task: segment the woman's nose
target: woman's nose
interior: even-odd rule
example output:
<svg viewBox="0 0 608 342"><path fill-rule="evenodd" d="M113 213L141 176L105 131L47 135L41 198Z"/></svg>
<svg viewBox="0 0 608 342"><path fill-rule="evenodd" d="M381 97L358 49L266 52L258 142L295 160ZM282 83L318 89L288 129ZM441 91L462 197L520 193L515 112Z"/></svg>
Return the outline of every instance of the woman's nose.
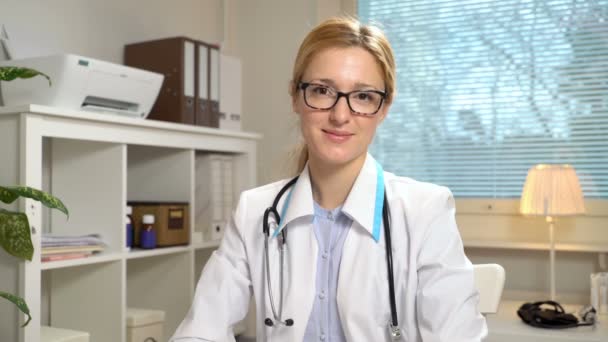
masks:
<svg viewBox="0 0 608 342"><path fill-rule="evenodd" d="M349 122L352 114L349 106L347 102L347 96L342 96L344 97L339 98L337 102L334 107L330 110L330 114L329 118L331 122L337 125L342 125Z"/></svg>

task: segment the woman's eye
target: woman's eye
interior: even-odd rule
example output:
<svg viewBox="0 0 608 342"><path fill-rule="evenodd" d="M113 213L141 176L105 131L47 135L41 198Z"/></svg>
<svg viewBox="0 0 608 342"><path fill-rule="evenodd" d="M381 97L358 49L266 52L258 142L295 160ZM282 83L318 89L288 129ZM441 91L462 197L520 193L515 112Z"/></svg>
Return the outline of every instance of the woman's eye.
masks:
<svg viewBox="0 0 608 342"><path fill-rule="evenodd" d="M328 95L332 94L331 90L327 87L321 86L314 86L312 89L313 93L317 95Z"/></svg>
<svg viewBox="0 0 608 342"><path fill-rule="evenodd" d="M359 92L361 93L357 93L356 99L362 101L368 101L372 100L372 97L370 93L364 92Z"/></svg>

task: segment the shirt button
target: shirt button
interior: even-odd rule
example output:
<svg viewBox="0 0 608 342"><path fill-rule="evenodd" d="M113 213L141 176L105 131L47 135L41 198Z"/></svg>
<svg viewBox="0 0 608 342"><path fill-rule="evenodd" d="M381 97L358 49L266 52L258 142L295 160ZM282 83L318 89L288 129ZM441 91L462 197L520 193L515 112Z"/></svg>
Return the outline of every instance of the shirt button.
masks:
<svg viewBox="0 0 608 342"><path fill-rule="evenodd" d="M318 298L322 300L325 299L325 292L323 291L319 294Z"/></svg>
<svg viewBox="0 0 608 342"><path fill-rule="evenodd" d="M327 259L328 258L328 254L329 253L326 252L322 253L322 257L323 259Z"/></svg>
<svg viewBox="0 0 608 342"><path fill-rule="evenodd" d="M325 341L325 334L321 334L319 337L320 341Z"/></svg>

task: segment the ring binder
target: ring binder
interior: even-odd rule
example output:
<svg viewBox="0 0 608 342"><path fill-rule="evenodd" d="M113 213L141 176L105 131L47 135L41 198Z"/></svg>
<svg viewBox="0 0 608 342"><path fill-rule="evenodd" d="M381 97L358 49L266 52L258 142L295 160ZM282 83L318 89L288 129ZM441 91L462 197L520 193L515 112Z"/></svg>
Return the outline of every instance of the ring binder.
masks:
<svg viewBox="0 0 608 342"><path fill-rule="evenodd" d="M143 69L162 73L165 77L159 96L148 118L158 120L212 127L219 127L219 46L209 44L185 37L174 37L125 45L125 64Z"/></svg>

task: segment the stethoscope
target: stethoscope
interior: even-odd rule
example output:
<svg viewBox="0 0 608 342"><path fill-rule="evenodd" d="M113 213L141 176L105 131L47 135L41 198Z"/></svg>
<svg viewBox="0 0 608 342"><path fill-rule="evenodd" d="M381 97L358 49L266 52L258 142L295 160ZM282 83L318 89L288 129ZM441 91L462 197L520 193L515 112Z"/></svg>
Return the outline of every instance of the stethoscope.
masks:
<svg viewBox="0 0 608 342"><path fill-rule="evenodd" d="M285 248L287 241L286 227L280 231L280 234L275 234L278 240L280 264L279 268L280 280L280 293L278 310L276 310L270 277L269 249L268 244L270 233L270 215L274 216L274 220L280 225L282 215L283 217L290 202L291 191L287 197L280 216L277 210L278 203L286 191L296 183L298 176L291 180L279 191L274 200L272 206L267 208L264 213L263 222L263 232L265 236L264 246L265 250L266 281L267 285L273 318L267 317L264 322L266 326L271 327L280 324L288 327L293 326L294 322L291 318L282 320L283 294L283 269ZM386 249L389 295L390 299L391 319L389 323L389 331L393 340L399 340L402 334L398 324L394 286L392 248L390 230L390 218L388 205L383 181L382 171L378 164L379 169L378 184L382 184L381 188L383 197L382 218L384 228ZM379 195L378 190L376 195Z"/></svg>

